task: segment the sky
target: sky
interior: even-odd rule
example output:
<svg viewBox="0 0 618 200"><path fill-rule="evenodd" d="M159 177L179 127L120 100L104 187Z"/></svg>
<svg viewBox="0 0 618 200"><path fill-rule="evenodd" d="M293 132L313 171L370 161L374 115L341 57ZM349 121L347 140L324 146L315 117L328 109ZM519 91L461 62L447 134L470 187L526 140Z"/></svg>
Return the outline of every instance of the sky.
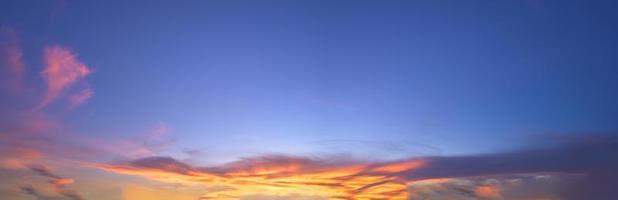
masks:
<svg viewBox="0 0 618 200"><path fill-rule="evenodd" d="M614 1L561 0L465 1L261 1L139 1L0 0L0 179L0 199L22 200L249 199L372 199L557 200L614 199L618 183L618 83L618 4Z"/></svg>

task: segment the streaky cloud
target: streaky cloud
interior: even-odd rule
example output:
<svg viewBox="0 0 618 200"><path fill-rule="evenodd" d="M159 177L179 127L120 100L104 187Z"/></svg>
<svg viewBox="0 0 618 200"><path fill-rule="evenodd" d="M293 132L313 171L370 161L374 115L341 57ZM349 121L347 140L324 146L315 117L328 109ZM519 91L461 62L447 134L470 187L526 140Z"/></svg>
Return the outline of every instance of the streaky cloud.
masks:
<svg viewBox="0 0 618 200"><path fill-rule="evenodd" d="M68 185L73 184L73 179L65 178L57 175L51 172L46 166L42 165L34 165L29 168L35 172L39 175L48 178L48 183L52 185L57 193L71 200L83 200L84 198L76 192L65 188ZM31 186L22 186L22 190L26 193L36 197L39 199L44 199L47 198L37 192L36 189Z"/></svg>
<svg viewBox="0 0 618 200"><path fill-rule="evenodd" d="M196 167L169 157L153 156L130 161L96 165L101 169L117 173L143 176L153 180L167 182L182 181L188 183L224 186L225 190L214 192L204 195L203 199L214 198L232 199L258 195L281 195L281 191L286 191L285 195L299 194L309 196L320 196L333 199L360 199L383 198L405 199L414 197L408 190L408 186L415 183L438 183L444 185L434 191L445 190L447 194L461 195L475 199L499 199L504 197L502 191L514 191L513 187L506 184L510 180L522 180L528 176L568 177L573 176L579 177L571 185L561 184L557 186L564 189L555 192L562 199L582 200L592 196L598 199L610 199L618 193L608 187L617 183L616 179L602 178L598 177L617 177L615 169L618 169L618 159L613 156L618 150L618 137L605 135L574 138L569 142L548 147L501 153L480 155L457 156L424 157L392 162L338 162L333 160L277 155L271 155L246 158L239 161L212 167ZM584 187L582 181L595 183ZM577 190L566 189L577 185ZM501 185L496 185L492 182L505 182ZM462 183L466 183L467 187L460 187ZM477 180L496 180L483 182Z"/></svg>
<svg viewBox="0 0 618 200"><path fill-rule="evenodd" d="M201 184L213 186L221 186L225 189L208 193L201 199L231 199L246 198L260 194L280 196L296 195L307 196L320 196L324 198L339 199L357 199L378 198L405 199L406 184L404 180L391 174L419 168L426 164L420 159L415 159L397 162L378 163L358 162L342 162L278 155L269 155L244 159L239 161L212 167L196 167L169 157L150 157L113 164L99 164L98 167L107 171L124 174L140 175L154 180L166 182L176 182L180 181L190 184Z"/></svg>

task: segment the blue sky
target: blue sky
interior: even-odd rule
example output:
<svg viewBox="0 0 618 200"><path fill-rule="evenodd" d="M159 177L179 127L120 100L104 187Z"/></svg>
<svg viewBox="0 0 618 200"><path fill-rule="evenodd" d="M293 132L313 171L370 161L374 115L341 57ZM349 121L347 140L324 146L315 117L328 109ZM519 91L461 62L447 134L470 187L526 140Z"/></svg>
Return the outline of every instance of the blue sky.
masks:
<svg viewBox="0 0 618 200"><path fill-rule="evenodd" d="M221 2L197 3L146 3L71 2L63 6L62 13L49 20L47 16L20 18L17 26L35 37L65 44L79 52L79 56L96 70L90 81L98 97L71 118L81 131L96 134L128 134L123 130L141 130L159 121L168 123L179 143L188 148L218 148L217 144L236 144L227 151L233 151L237 146L250 145L257 151L311 153L317 149L311 143L324 140L395 141L424 143L454 154L484 152L510 147L532 135L548 132L558 134L616 130L618 102L618 81L614 78L618 43L615 36L615 15L610 3L524 1L502 2L450 2L443 4L427 2L392 2L380 4L373 2ZM44 23L42 27L30 27L32 23Z"/></svg>
<svg viewBox="0 0 618 200"><path fill-rule="evenodd" d="M616 1L553 1L531 0L527 1L182 1L1 1L0 25L15 32L19 39L25 71L25 79L35 85L45 84L39 72L46 66L41 57L43 47L59 45L71 52L93 72L83 79L93 96L84 104L68 112L61 102L45 107L43 111L63 122L63 127L79 137L100 140L135 139L162 125L166 130L165 138L154 143L171 143L158 154L187 157L186 152L202 152L195 162L205 164L226 163L240 158L266 154L315 155L342 154L364 159L381 161L421 156L445 156L503 152L529 147L545 136L612 135L618 128L618 36ZM14 106L8 97L2 103L5 108ZM35 87L30 93L44 89Z"/></svg>
<svg viewBox="0 0 618 200"><path fill-rule="evenodd" d="M617 45L611 2L547 2L543 1L483 2L392 2L380 4L373 2L215 2L159 2L155 3L83 2L44 2L34 6L29 2L9 2L2 21L22 31L25 50L52 43L61 43L76 51L97 72L90 80L97 97L70 118L78 130L92 134L121 135L147 128L160 121L167 123L180 143L187 148L213 148L222 143L245 144L254 143L256 149L280 152L311 153L316 147L309 144L326 140L351 140L385 142L399 141L424 143L453 154L483 152L516 145L517 141L530 135L547 132L562 134L585 132L601 132L616 129L618 103L615 54ZM35 58L25 61L37 65Z"/></svg>

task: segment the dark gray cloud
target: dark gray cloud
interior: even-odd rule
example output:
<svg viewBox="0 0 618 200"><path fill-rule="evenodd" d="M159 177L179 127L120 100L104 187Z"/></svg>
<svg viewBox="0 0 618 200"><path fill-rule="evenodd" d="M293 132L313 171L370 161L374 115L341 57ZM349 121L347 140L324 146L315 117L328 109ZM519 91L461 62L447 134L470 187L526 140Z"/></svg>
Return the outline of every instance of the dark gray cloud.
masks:
<svg viewBox="0 0 618 200"><path fill-rule="evenodd" d="M585 200L589 199L604 200L614 199L618 194L618 158L618 137L609 135L597 136L575 137L561 140L558 144L548 145L544 147L513 152L481 155L430 157L426 158L429 166L409 172L399 174L411 180L418 180L451 177L467 177L490 176L535 173L552 173L581 174L580 178L564 180L555 184L562 199L575 200Z"/></svg>
<svg viewBox="0 0 618 200"><path fill-rule="evenodd" d="M612 136L599 136L595 137L584 137L559 145L549 147L503 153L465 156L452 156L430 157L426 158L429 163L429 167L423 168L409 174L403 174L410 179L421 179L445 177L454 177L477 176L495 174L506 174L540 172L562 172L577 173L610 172L618 169L618 156L615 156L618 151L618 137Z"/></svg>

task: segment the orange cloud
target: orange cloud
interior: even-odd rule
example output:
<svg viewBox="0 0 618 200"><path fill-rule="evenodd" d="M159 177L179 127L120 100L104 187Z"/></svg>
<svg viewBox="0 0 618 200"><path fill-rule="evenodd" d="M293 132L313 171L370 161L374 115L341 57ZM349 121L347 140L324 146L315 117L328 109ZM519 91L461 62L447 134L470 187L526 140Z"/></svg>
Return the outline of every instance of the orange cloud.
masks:
<svg viewBox="0 0 618 200"><path fill-rule="evenodd" d="M500 192L499 188L492 186L479 186L475 188L474 192L476 196L483 198L487 198L491 199L500 197Z"/></svg>
<svg viewBox="0 0 618 200"><path fill-rule="evenodd" d="M314 196L332 199L406 199L407 180L400 177L395 173L406 171L412 171L423 166L426 162L420 159L389 163L335 163L296 157L276 156L268 156L246 159L241 161L210 168L200 168L191 166L168 157L150 157L122 164L100 164L96 166L110 172L143 176L153 180L171 183L200 184L225 188L219 191L213 191L204 195L201 199L235 199L257 195L287 196L291 195Z"/></svg>
<svg viewBox="0 0 618 200"><path fill-rule="evenodd" d="M43 79L46 81L47 88L42 101L37 108L43 108L51 103L67 88L91 73L91 71L85 64L81 63L71 51L59 46L45 47L44 54L45 66L42 72ZM85 100L92 94L86 91L85 95L82 95L81 99L77 97L77 100Z"/></svg>
<svg viewBox="0 0 618 200"><path fill-rule="evenodd" d="M17 170L20 169L25 169L28 164L41 158L41 153L36 150L24 147L23 148L7 147L3 148L0 148L0 156L4 157L0 159L0 168Z"/></svg>

